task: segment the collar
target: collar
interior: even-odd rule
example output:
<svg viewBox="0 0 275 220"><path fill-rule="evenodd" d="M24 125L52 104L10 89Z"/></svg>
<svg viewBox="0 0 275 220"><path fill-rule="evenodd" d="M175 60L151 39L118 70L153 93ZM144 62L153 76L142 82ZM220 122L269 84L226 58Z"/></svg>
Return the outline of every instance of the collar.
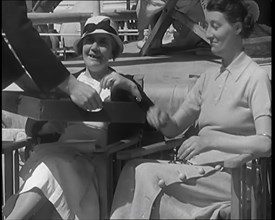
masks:
<svg viewBox="0 0 275 220"><path fill-rule="evenodd" d="M87 77L92 79L97 81L99 81L95 79L90 73L87 67L85 69L85 73L84 73ZM112 73L113 72L114 72L116 71L112 68L108 66L108 68L109 72L105 75L108 75Z"/></svg>
<svg viewBox="0 0 275 220"><path fill-rule="evenodd" d="M235 80L236 81L238 80L241 75L248 66L252 61L252 60L246 53L242 51L230 64L230 65L226 67L222 66L221 65L220 71L216 74L215 81L225 70L229 71Z"/></svg>

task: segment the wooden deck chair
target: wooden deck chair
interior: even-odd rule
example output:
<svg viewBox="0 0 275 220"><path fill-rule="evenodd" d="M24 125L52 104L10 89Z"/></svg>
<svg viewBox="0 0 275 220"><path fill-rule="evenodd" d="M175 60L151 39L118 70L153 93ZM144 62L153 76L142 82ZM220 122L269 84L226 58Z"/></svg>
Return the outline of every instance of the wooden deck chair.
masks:
<svg viewBox="0 0 275 220"><path fill-rule="evenodd" d="M224 167L231 170L232 177L231 186L231 211L230 213L231 219L271 219L271 176L271 157L265 158L254 158L250 155L244 154L230 160L224 161ZM228 210L222 210L220 214L223 216L228 216ZM248 173L251 173L250 179L248 179Z"/></svg>
<svg viewBox="0 0 275 220"><path fill-rule="evenodd" d="M185 14L177 10L176 7L178 0L168 0L164 8L161 13L161 14L156 23L152 29L150 35L141 49L140 54L142 56L155 54L160 52L162 48L162 39L167 29L171 24L173 20L177 20L181 22L184 26L188 27L188 28L202 39L209 44L209 40L206 37L205 30L198 24L197 24L193 21Z"/></svg>
<svg viewBox="0 0 275 220"><path fill-rule="evenodd" d="M231 195L231 207L220 211L219 215L220 219L271 219L271 158L254 158L250 155L241 155L237 157L226 161L224 161L224 168L228 169L232 172ZM174 149L180 146L185 139L184 137L179 139L173 139L152 144L133 150L126 150L117 153L117 159L122 160L130 160L136 158L140 158L161 151L169 149ZM247 175L249 171L251 175Z"/></svg>
<svg viewBox="0 0 275 220"><path fill-rule="evenodd" d="M19 161L20 161L19 154L19 150L25 148L24 153L25 158L28 158L30 148L33 142L33 141L30 137L17 141L9 140L2 140L2 194L2 206L4 205L6 200L12 195L18 191L19 187L19 166L20 168Z"/></svg>
<svg viewBox="0 0 275 220"><path fill-rule="evenodd" d="M23 137L19 139L18 138L8 139L2 139L2 159L4 159L2 162L2 219L9 215L12 210L15 203L17 199L17 193L20 187L19 172L23 162L28 159L30 152L32 148L36 143L35 139L26 135L21 135L22 131L20 131L15 135ZM37 193L41 194L42 198L41 203L43 206L38 210L33 210L33 212L28 214L28 219L33 219L37 220L42 219L62 219L57 212L51 203L47 199L43 194L41 190L35 189ZM11 133L11 130L2 128L2 134L6 132ZM15 133L17 129L13 130L12 128L12 133Z"/></svg>
<svg viewBox="0 0 275 220"><path fill-rule="evenodd" d="M141 139L140 133L138 132L132 136L110 143L105 147L104 151L100 150L95 151L94 155L95 155L94 161L95 165L96 172L98 180L99 190L98 195L99 193L100 211L100 219L109 219L110 212L113 196L114 191L117 179L120 169L117 168L119 164L118 165L114 156L116 152L131 147L138 147ZM99 168L101 169L96 169Z"/></svg>
<svg viewBox="0 0 275 220"><path fill-rule="evenodd" d="M97 177L98 177L100 209L100 219L107 219L109 216L114 188L115 181L113 172L115 172L115 162L113 156L114 153L122 149L138 145L140 141L141 137L139 132L135 133L131 136L124 139L120 139L113 130L117 128L111 126L108 133L112 134L108 136L108 145L103 149L96 150L94 154L95 158L94 162L96 167L94 168L100 167L100 172L96 168ZM2 158L4 155L4 172L2 172L3 177L2 200L2 208L4 208L4 215L8 215L10 212L16 200L16 194L19 189L19 150L25 147L25 158L28 159L30 149L38 142L33 138L29 136L27 138L17 141L2 141ZM45 203L43 206L43 210L33 210L33 213L29 213L30 219L35 219L40 218L39 216L49 219L58 216L52 204L43 196ZM26 133L30 134L30 130L32 126L39 127L44 123L40 121L37 122L31 119L25 124L28 130ZM57 141L50 137L50 142ZM9 199L9 204L5 204L8 199ZM39 194L43 195L41 189ZM48 138L43 138L44 142ZM43 211L48 210L46 213Z"/></svg>
<svg viewBox="0 0 275 220"><path fill-rule="evenodd" d="M128 129L127 137L118 127L121 124L115 123L110 123L108 129L107 146L102 149L95 149L95 167L101 167L100 171L96 169L99 185L100 218L101 219L108 219L111 206L112 198L116 182L116 178L119 174L120 169L116 169L117 164L113 155L118 151L130 147L139 145L141 138L141 131L139 128L132 131ZM19 185L19 176L18 155L17 150L25 146L31 146L28 144L33 143L30 130L31 131L35 125L35 130L39 130L39 127L45 122L41 121L37 121L29 119L26 124L26 132L28 136L26 140L18 142L11 141L2 143L3 147L2 148L2 155L5 154L5 169L8 169L5 180L5 185L8 186L15 184L16 186L12 191L9 187L3 199L3 206L9 197L18 191ZM43 99L40 100L32 97L28 97L33 101L39 101L29 109L28 108L28 104L24 104L23 108L18 107L18 94L15 92L6 92L7 97L4 94L2 103L5 110L15 113L21 109L26 108L30 111L34 108L43 105ZM48 104L53 106L58 111L64 103L57 99L51 99ZM141 87L143 87L143 78L140 74L134 77ZM11 158L14 153L17 159L13 166L10 165L12 160ZM71 114L72 118L74 113L79 115L79 110L74 107ZM19 87L29 90L28 84L22 83ZM125 114L121 116L121 112L119 112L120 116L118 117L130 118L129 111L128 113L128 117ZM47 118L55 114L48 112ZM64 113L57 113L59 119ZM39 119L39 114L35 113ZM103 115L99 115L100 119ZM21 100L21 105L23 101ZM125 123L126 127L127 123Z"/></svg>

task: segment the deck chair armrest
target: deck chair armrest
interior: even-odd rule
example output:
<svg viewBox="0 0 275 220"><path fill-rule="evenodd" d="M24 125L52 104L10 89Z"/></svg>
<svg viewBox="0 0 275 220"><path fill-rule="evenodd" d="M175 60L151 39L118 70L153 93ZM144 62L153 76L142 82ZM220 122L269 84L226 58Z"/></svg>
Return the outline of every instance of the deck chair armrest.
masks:
<svg viewBox="0 0 275 220"><path fill-rule="evenodd" d="M94 153L96 154L101 153L103 153L107 155L107 156L122 150L126 148L127 148L138 145L140 143L141 139L141 134L137 134L125 139L122 139L113 143L106 145L108 146L102 147L97 147Z"/></svg>
<svg viewBox="0 0 275 220"><path fill-rule="evenodd" d="M25 138L27 139L23 139L19 141L2 141L2 153L4 153L19 149L23 147L31 145L33 143L33 139L30 137Z"/></svg>
<svg viewBox="0 0 275 220"><path fill-rule="evenodd" d="M141 157L147 155L157 152L167 149L166 146L165 141L149 145L143 146L141 148L130 150L120 151L122 152L117 153L116 157L120 160L128 160Z"/></svg>
<svg viewBox="0 0 275 220"><path fill-rule="evenodd" d="M227 168L232 169L240 167L247 162L251 160L256 158L256 157L250 154L241 154L237 156L226 160L224 162L224 167Z"/></svg>
<svg viewBox="0 0 275 220"><path fill-rule="evenodd" d="M136 135L129 138L120 140L120 141L114 143L109 145L108 146L107 154L109 155L117 152L130 147L133 146L135 146L139 144L141 140L141 136L140 135Z"/></svg>
<svg viewBox="0 0 275 220"><path fill-rule="evenodd" d="M185 139L186 138L176 138L178 139L173 139L156 143L144 146L141 147L141 148L130 150L120 151L122 152L117 153L117 159L122 160L128 160L148 155L166 150L172 149L176 147L179 147Z"/></svg>
<svg viewBox="0 0 275 220"><path fill-rule="evenodd" d="M253 155L249 154L242 154L232 158L224 161L224 167L229 169L231 173L231 209L221 210L221 216L227 216L222 219L229 219L226 217L230 216L232 220L233 219L243 219L250 218L248 214L248 209L252 219L258 218L260 216L265 216L269 213L266 208L269 203L265 201L269 191L266 187L269 180L269 175L268 171L270 163L270 157L257 157ZM259 201L259 196L256 191L258 185L259 177L259 172L260 170L262 181L262 196L266 198ZM250 167L250 175L247 175L247 167ZM247 205L247 198L251 198L251 203ZM248 195L247 187L251 188L250 189L250 195ZM260 203L262 203L262 209L258 207L260 207ZM249 184L249 179L251 179L251 183ZM255 159L259 159L258 163ZM248 166L248 162L250 162Z"/></svg>

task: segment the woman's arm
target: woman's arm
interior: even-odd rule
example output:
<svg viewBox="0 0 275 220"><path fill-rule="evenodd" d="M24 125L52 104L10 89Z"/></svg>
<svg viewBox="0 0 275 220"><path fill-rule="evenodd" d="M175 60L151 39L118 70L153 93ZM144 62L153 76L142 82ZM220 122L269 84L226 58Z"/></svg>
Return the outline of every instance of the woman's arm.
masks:
<svg viewBox="0 0 275 220"><path fill-rule="evenodd" d="M163 111L159 108L157 106L153 106L148 110L147 115L147 120L150 125L161 131L163 135L169 138L172 138L180 134L184 131L195 122L196 118L194 113L192 118L192 113L191 115L186 112L184 108L179 108L176 113L172 116L170 116L167 112Z"/></svg>
<svg viewBox="0 0 275 220"><path fill-rule="evenodd" d="M263 116L255 119L256 135L244 136L228 134L228 133L217 132L203 136L193 136L191 137L183 143L178 152L178 156L180 159L184 159L188 160L202 152L213 150L217 150L230 153L243 154L251 154L257 156L261 156L266 157L271 155L271 116Z"/></svg>
<svg viewBox="0 0 275 220"><path fill-rule="evenodd" d="M118 73L114 71L113 72L105 77L101 80L101 87L104 88L110 88L112 92L111 95L111 100L116 101L132 101L137 102L140 107L146 112L147 112L150 107L154 105L154 104L148 96L147 96L140 84L135 81L133 75L126 75Z"/></svg>
<svg viewBox="0 0 275 220"><path fill-rule="evenodd" d="M113 91L117 89L121 89L125 90L129 92L135 97L137 101L141 101L142 98L139 90L137 86L134 82L124 75L118 73L114 71L113 72L109 74L102 79L100 85L102 86L100 87L104 89L108 88L112 90L110 91Z"/></svg>
<svg viewBox="0 0 275 220"><path fill-rule="evenodd" d="M147 120L149 124L162 132L167 138L172 138L180 134L193 124L195 123L199 116L201 108L201 95L205 79L205 73L200 76L200 77L192 88L189 92L185 100L180 106L173 116L171 116L166 112L163 111L157 107L151 107L147 113Z"/></svg>
<svg viewBox="0 0 275 220"><path fill-rule="evenodd" d="M209 137L209 145L210 149L214 149L226 152L234 153L238 153L242 154L243 153L256 155L261 156L271 156L271 116L263 116L256 119L255 122L256 131L256 135L246 136L241 136L226 134L217 136L216 138Z"/></svg>

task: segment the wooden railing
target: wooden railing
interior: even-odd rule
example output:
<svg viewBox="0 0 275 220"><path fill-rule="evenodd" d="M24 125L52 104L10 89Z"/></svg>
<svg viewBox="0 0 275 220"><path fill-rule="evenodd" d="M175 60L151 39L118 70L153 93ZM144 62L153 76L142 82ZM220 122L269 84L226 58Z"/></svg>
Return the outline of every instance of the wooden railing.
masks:
<svg viewBox="0 0 275 220"><path fill-rule="evenodd" d="M75 13L28 13L28 18L32 21L33 25L50 24L55 24L79 22L82 30L83 26L84 26L85 22L88 18L92 16L92 13L79 13L73 12Z"/></svg>
<svg viewBox="0 0 275 220"><path fill-rule="evenodd" d="M72 48L67 48L64 42L64 37L71 36L79 36L82 32L85 23L88 18L92 16L92 13L80 13L78 12L68 13L62 12L64 13L28 13L28 18L32 21L33 25L51 24L74 23L80 23L80 33L40 33L41 36L61 36L60 44L58 52L60 54L66 58L66 53L73 52ZM126 42L134 40L137 40L138 36L136 11L132 10L126 10L122 11L109 12L101 13L101 15L105 15L111 17L115 21L116 21L119 27L119 36L121 36L123 41Z"/></svg>
<svg viewBox="0 0 275 220"><path fill-rule="evenodd" d="M82 13L74 12L72 13L28 13L28 18L32 21L34 25L47 24L51 24L55 23L55 24L79 22L81 26L81 32L84 25L87 19L92 16L92 13ZM115 21L119 23L120 22L124 22L122 23L124 24L119 26L119 34L127 36L128 35L138 35L138 31L136 27L136 20L137 22L136 12L133 10L124 10L126 11L121 11L109 12L101 13L101 15L105 15L110 17ZM133 24L135 25L130 25Z"/></svg>
<svg viewBox="0 0 275 220"><path fill-rule="evenodd" d="M22 158L20 160L20 151L22 150L21 156L27 158L29 154L29 150L32 142L30 138L25 137L21 140L17 141L15 137L11 138L2 137L2 206L4 205L6 200L12 195L18 192L19 186L20 181L19 180L20 162ZM5 132L17 134L22 133L21 129L2 129L2 136L6 136Z"/></svg>

